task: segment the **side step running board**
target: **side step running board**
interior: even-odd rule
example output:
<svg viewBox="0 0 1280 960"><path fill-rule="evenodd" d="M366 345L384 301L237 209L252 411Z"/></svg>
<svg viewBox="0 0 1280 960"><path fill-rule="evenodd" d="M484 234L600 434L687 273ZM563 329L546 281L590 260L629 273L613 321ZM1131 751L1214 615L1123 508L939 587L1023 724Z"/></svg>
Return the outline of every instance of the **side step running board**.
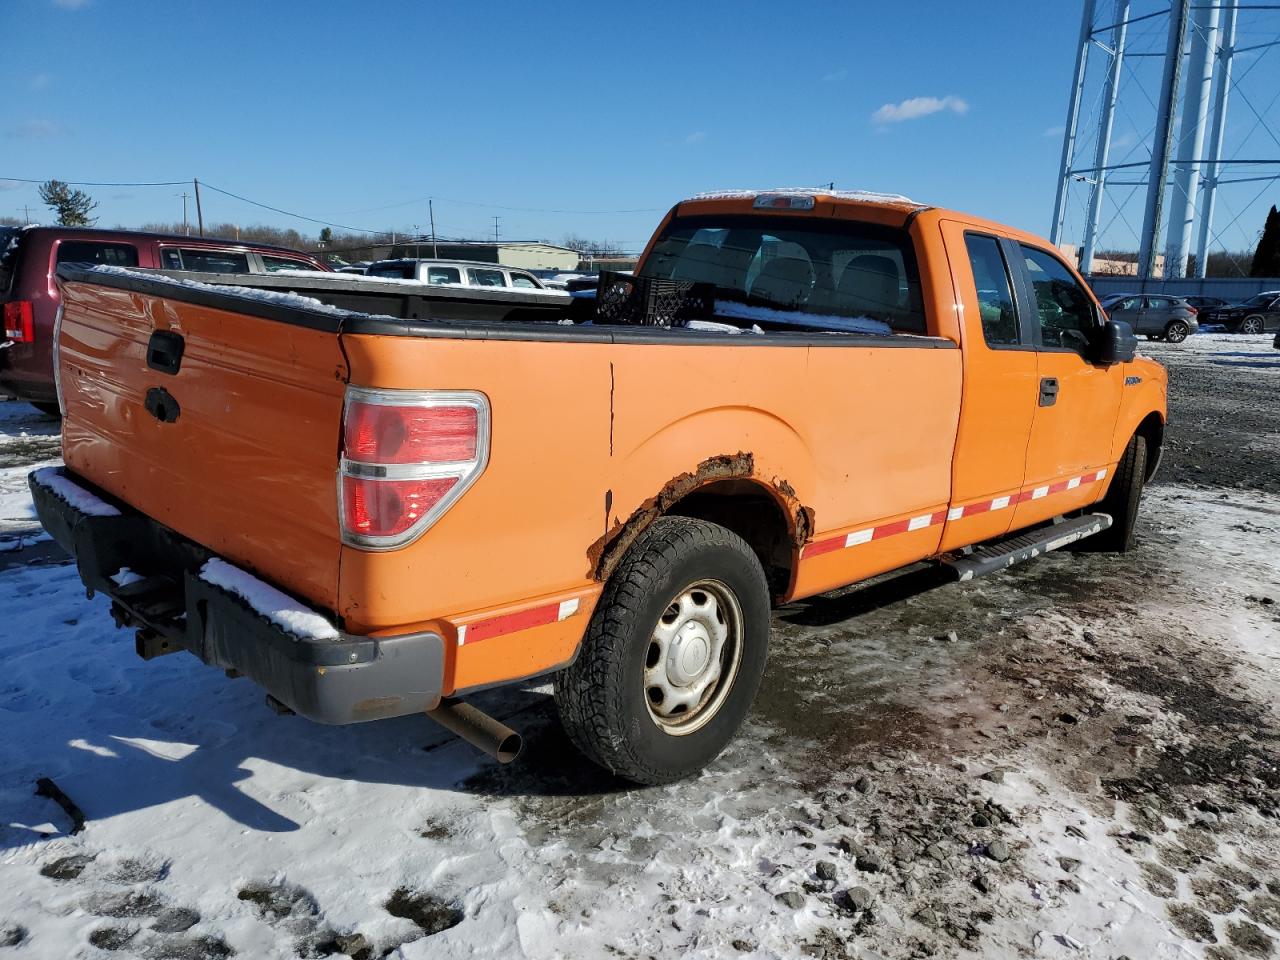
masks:
<svg viewBox="0 0 1280 960"><path fill-rule="evenodd" d="M955 580L964 581L1006 569L1018 563L1070 544L1107 529L1113 524L1109 514L1096 513L1082 516L981 547L959 557L940 561L943 567L949 569Z"/></svg>

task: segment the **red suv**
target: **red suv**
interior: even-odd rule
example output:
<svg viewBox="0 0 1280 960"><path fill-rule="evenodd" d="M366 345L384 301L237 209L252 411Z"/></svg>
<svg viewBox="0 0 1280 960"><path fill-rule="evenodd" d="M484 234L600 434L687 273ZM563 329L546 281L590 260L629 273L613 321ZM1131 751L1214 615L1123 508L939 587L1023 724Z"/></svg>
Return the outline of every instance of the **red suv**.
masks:
<svg viewBox="0 0 1280 960"><path fill-rule="evenodd" d="M53 328L61 297L54 279L57 263L71 262L217 273L267 273L287 269L330 271L329 267L307 254L286 248L189 236L65 227L0 227L0 301L3 305L3 338L0 342L0 393L11 394L54 416L58 413L52 358Z"/></svg>

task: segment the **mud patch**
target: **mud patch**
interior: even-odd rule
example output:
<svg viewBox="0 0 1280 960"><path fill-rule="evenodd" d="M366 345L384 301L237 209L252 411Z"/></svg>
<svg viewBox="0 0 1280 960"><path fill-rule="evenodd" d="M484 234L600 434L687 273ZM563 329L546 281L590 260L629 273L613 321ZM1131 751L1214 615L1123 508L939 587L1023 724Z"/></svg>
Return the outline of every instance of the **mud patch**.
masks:
<svg viewBox="0 0 1280 960"><path fill-rule="evenodd" d="M418 892L403 887L397 889L383 906L393 916L409 920L415 924L428 936L433 935L456 926L465 919L464 913L454 904L437 898L431 894Z"/></svg>

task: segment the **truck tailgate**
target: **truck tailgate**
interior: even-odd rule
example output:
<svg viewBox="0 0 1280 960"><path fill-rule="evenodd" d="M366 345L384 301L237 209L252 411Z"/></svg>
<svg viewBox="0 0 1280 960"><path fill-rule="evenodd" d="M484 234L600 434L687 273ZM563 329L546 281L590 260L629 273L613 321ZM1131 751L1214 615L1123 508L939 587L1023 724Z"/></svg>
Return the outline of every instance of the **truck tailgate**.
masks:
<svg viewBox="0 0 1280 960"><path fill-rule="evenodd" d="M335 485L346 368L335 321L316 313L314 326L274 321L268 304L247 300L245 312L200 305L198 296L160 297L116 277L70 279L64 274L59 371L64 402L63 443L66 468L138 510L249 570L267 570L275 583L326 609L335 608L340 544ZM180 344L181 354L174 373L173 353Z"/></svg>

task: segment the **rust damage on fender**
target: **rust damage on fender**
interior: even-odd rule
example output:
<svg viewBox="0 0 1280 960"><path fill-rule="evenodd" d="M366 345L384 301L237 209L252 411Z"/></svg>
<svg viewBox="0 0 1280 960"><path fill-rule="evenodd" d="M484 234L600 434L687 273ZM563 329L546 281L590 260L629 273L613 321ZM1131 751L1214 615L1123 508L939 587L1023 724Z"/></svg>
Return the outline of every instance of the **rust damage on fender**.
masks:
<svg viewBox="0 0 1280 960"><path fill-rule="evenodd" d="M604 580L609 577L625 553L646 528L698 489L720 481L755 479L753 454L746 452L710 457L701 462L694 471L680 474L667 482L657 495L646 500L624 522L616 519L611 529L588 548L589 576L597 580ZM770 485L785 503L785 508L790 520L789 538L797 549L812 536L814 514L813 509L800 504L793 488L784 480L774 480Z"/></svg>

